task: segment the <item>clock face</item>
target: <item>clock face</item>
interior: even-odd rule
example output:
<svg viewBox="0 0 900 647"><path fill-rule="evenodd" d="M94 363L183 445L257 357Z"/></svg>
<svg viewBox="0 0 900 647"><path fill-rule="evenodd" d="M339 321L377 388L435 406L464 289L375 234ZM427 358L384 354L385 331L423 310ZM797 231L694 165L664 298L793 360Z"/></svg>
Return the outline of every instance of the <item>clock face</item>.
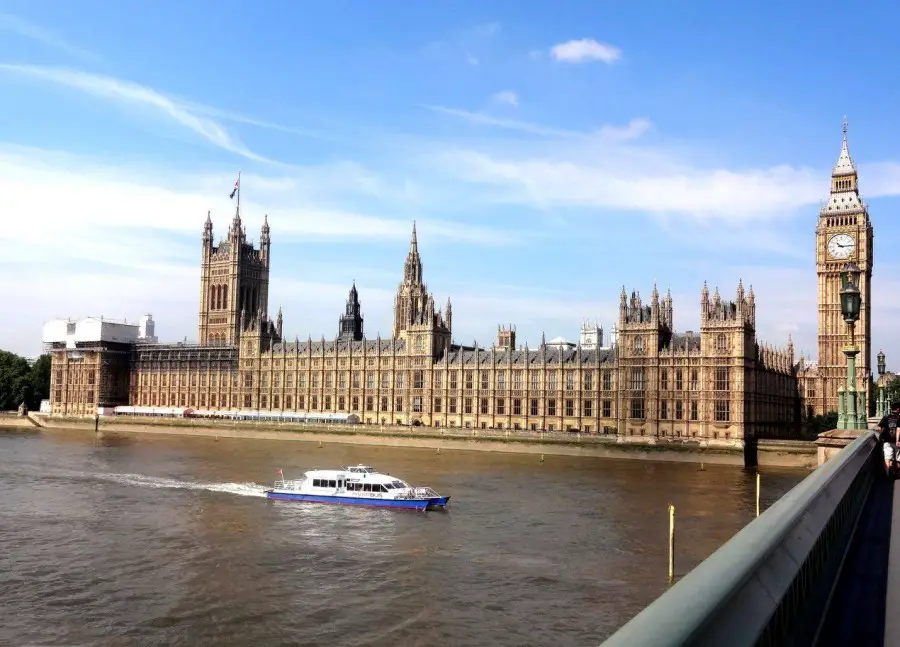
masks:
<svg viewBox="0 0 900 647"><path fill-rule="evenodd" d="M855 248L855 242L852 236L848 234L836 234L828 241L827 250L830 257L839 260L847 259L852 255Z"/></svg>

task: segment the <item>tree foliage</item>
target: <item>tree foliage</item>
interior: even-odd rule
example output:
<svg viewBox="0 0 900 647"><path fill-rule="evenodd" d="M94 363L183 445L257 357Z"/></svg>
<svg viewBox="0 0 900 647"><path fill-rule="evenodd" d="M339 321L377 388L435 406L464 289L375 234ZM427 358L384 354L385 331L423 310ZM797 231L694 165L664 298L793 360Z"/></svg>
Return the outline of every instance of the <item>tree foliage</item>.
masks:
<svg viewBox="0 0 900 647"><path fill-rule="evenodd" d="M808 421L808 429L810 434L814 436L824 432L836 429L838 420L838 412L832 411L824 414L811 416Z"/></svg>
<svg viewBox="0 0 900 647"><path fill-rule="evenodd" d="M31 410L38 410L41 400L49 397L51 359L50 355L42 355L31 367L25 358L6 351L0 351L0 411L16 410L22 402Z"/></svg>
<svg viewBox="0 0 900 647"><path fill-rule="evenodd" d="M900 377L895 377L885 384L885 392L889 403L900 401Z"/></svg>

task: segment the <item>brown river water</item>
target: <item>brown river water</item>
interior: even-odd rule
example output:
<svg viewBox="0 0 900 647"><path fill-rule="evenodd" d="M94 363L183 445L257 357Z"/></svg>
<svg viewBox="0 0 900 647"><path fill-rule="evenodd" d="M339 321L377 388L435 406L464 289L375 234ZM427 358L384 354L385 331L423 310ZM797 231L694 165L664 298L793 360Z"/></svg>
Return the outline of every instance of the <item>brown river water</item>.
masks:
<svg viewBox="0 0 900 647"><path fill-rule="evenodd" d="M153 436L96 440L89 432L20 433L0 432L0 646L162 646L399 645L446 646L597 645L667 589L667 503L676 505L677 542L676 572L685 574L748 523L755 515L755 473L737 467L560 456L458 451L294 442ZM303 469L338 467L361 462L452 497L449 511L428 513L268 501L261 493L282 467L287 478L299 477ZM761 505L766 508L808 474L804 469L762 469Z"/></svg>

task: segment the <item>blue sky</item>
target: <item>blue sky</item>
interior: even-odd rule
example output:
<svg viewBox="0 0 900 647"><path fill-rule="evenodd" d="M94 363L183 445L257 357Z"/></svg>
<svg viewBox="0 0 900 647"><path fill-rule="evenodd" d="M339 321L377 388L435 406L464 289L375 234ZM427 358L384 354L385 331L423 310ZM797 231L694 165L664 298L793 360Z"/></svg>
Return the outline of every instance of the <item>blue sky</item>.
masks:
<svg viewBox="0 0 900 647"><path fill-rule="evenodd" d="M20 316L0 321L0 345L25 354L37 352L42 321L59 316L133 317L152 311L166 340L195 339L202 221L211 209L217 236L224 235L234 209L228 195L238 168L243 170L242 212L252 237L268 212L274 242L270 310L283 306L287 335L333 337L351 280L358 284L368 333L390 334L392 295L400 278L413 219L417 221L426 279L439 304L452 296L456 342L491 342L498 323L516 323L520 341L536 344L542 333L575 339L583 318L613 323L622 284L649 297L654 281L673 292L677 329L697 329L703 280L731 296L740 277L757 290L759 338L781 347L792 334L797 349L815 353L814 227L840 147L842 116L849 116L850 148L876 230L874 344L894 358L900 343L888 336L900 286L891 252L900 225L891 216L900 204L900 134L894 126L900 89L890 81L900 48L893 29L898 10L886 1L852 8L837 2L794 2L772 11L756 3L542 2L376 2L340 0L297 2L54 2L0 0L0 203L0 254L7 302L16 300Z"/></svg>

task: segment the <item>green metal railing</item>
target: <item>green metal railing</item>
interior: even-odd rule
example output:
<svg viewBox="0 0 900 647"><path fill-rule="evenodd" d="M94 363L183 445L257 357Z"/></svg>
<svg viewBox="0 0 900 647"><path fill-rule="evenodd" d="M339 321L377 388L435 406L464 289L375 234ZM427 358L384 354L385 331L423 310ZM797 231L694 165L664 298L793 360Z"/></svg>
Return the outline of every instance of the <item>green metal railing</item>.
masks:
<svg viewBox="0 0 900 647"><path fill-rule="evenodd" d="M603 643L602 647L661 647L692 646L727 647L814 645L856 525L881 461L880 445L875 434L867 431L792 489L788 493Z"/></svg>

